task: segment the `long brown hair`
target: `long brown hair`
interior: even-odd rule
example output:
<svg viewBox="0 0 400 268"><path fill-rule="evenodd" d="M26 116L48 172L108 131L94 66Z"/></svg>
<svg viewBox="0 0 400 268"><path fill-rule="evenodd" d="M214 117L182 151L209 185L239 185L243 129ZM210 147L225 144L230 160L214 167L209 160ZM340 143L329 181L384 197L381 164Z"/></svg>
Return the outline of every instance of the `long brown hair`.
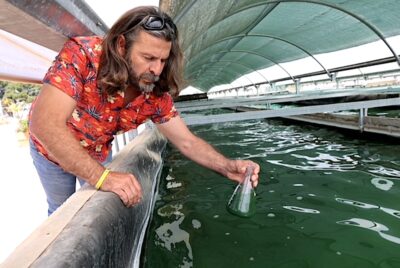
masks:
<svg viewBox="0 0 400 268"><path fill-rule="evenodd" d="M102 45L102 53L100 58L99 69L97 77L97 83L99 88L111 95L115 94L119 90L125 91L129 80L129 66L123 55L118 52L118 39L122 34L126 39L125 47L125 51L129 51L140 31L144 31L149 34L165 40L172 43L169 57L160 76L159 82L155 82L154 93L161 96L164 92L169 92L174 96L178 96L183 80L182 74L183 72L182 62L183 58L179 42L177 29L171 18L165 13L160 11L155 7L147 6L134 8L128 11L123 15L119 19L111 28L103 40ZM150 15L161 17L166 22L165 27L161 30L147 30L142 27L136 27L145 17Z"/></svg>

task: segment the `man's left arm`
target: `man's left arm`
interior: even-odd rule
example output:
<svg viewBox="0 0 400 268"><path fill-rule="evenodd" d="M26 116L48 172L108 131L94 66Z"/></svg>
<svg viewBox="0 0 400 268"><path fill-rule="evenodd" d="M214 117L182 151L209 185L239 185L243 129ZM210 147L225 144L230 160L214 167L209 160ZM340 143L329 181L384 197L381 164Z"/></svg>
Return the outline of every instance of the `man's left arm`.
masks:
<svg viewBox="0 0 400 268"><path fill-rule="evenodd" d="M202 139L196 136L189 130L184 122L179 115L165 123L157 124L157 127L162 134L173 144L177 147L180 152L193 161L205 167L213 170L234 181L242 182L246 169L247 165L254 165L255 167L251 180L254 188L258 183L258 175L260 168L258 164L249 160L233 160L227 158L217 151L209 144Z"/></svg>

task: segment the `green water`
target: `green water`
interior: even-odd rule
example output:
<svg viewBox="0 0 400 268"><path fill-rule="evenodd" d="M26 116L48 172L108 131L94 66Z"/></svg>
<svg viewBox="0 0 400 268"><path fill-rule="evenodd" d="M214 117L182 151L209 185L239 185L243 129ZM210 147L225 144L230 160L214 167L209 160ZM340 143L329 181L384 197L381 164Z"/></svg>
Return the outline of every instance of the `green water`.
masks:
<svg viewBox="0 0 400 268"><path fill-rule="evenodd" d="M251 159L259 163L261 168L259 185L256 190L256 214L250 218L242 218L231 214L226 210L226 205L237 184L186 159L172 148L167 156L158 198L147 238L144 245L142 267L348 267L400 267L400 156L399 143L357 139L337 131L311 126L290 125L275 121L250 121L200 126L192 128L195 133L212 144L221 152L230 157Z"/></svg>

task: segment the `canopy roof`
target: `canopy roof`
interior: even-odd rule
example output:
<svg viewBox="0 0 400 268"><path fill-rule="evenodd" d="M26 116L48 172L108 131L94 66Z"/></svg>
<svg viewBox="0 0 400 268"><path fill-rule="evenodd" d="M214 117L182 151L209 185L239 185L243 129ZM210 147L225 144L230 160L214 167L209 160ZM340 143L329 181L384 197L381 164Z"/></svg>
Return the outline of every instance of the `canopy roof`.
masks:
<svg viewBox="0 0 400 268"><path fill-rule="evenodd" d="M398 56L400 49L399 41L400 29L400 0L364 0L360 1L350 0L228 0L221 1L205 0L160 0L160 7L173 17L179 29L185 56L185 75L190 84L204 91L221 84L228 84L246 74L254 74L247 77L247 84L281 81L288 79L293 80L311 74L326 74L328 78L336 71L343 67L357 67L366 65L353 65L361 63L373 64L396 61L400 63ZM339 54L328 54L335 51L343 51Z"/></svg>
<svg viewBox="0 0 400 268"><path fill-rule="evenodd" d="M390 68L399 68L400 34L400 18L397 14L400 10L400 1L396 0L268 0L226 0L222 1L202 0L160 0L160 7L173 16L178 25L185 56L185 76L190 84L206 92L219 85L224 85L228 88L265 83L286 82L305 81L305 76L318 75L327 78L343 75L340 71L384 63L391 63ZM12 33L53 50L57 51L68 36L79 35L102 35L107 29L104 23L83 0L44 0L39 3L33 1L8 0L0 2L0 29ZM12 37L0 30L0 44L3 49L0 70L0 78L27 81L40 81L54 54L40 51ZM34 60L28 60L29 56L24 56L25 64L16 64L15 59L30 51ZM20 47L23 51L15 51Z"/></svg>

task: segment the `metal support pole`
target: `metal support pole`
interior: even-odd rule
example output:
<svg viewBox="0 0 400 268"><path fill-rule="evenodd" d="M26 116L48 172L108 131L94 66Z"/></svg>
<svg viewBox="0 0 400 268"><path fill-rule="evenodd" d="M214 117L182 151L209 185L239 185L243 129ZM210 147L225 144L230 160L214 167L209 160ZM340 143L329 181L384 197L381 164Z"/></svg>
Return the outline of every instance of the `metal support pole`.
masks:
<svg viewBox="0 0 400 268"><path fill-rule="evenodd" d="M336 89L340 88L339 87L339 80L337 78L337 72L333 72L335 73L331 73L331 80L333 83L334 81L336 85Z"/></svg>
<svg viewBox="0 0 400 268"><path fill-rule="evenodd" d="M113 140L114 143L116 152L119 152L120 150L118 142L118 140L117 136L114 136L114 142Z"/></svg>
<svg viewBox="0 0 400 268"><path fill-rule="evenodd" d="M127 134L125 133L121 134L123 135L123 144L126 145L127 144L127 140L125 135Z"/></svg>
<svg viewBox="0 0 400 268"><path fill-rule="evenodd" d="M300 79L295 79L295 82L296 94L299 94L300 92L300 87L301 87L300 83Z"/></svg>
<svg viewBox="0 0 400 268"><path fill-rule="evenodd" d="M138 137L138 133L137 129L133 129L133 130L128 131L128 139L129 141L133 140L137 135Z"/></svg>
<svg viewBox="0 0 400 268"><path fill-rule="evenodd" d="M367 116L368 108L360 108L359 113L359 129L361 133L364 131L365 121L365 117Z"/></svg>

